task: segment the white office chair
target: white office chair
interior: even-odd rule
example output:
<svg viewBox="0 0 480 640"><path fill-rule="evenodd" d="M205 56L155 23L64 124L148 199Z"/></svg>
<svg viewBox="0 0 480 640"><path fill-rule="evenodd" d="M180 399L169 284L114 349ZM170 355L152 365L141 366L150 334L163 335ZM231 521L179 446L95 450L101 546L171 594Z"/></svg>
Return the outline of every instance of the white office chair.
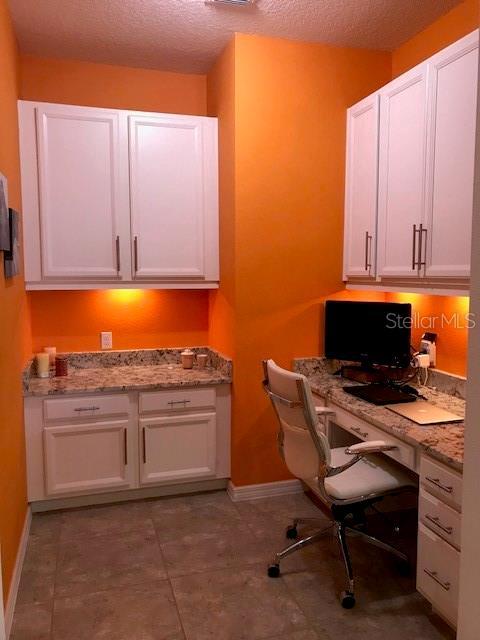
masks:
<svg viewBox="0 0 480 640"><path fill-rule="evenodd" d="M324 407L315 407L312 394L306 377L280 368L271 360L263 362L265 378L263 387L271 400L279 421L278 441L280 452L290 472L305 483L329 510L332 518L331 524L319 531L297 541L275 555L273 562L268 569L268 576L277 578L280 574L280 561L295 551L315 542L334 529L338 540L347 575L347 589L341 593L341 603L344 608L351 608L355 605L353 573L347 544L346 531L351 530L368 542L394 554L404 563L408 563L407 556L392 546L366 533L358 528L364 520L364 510L386 495L406 490L412 490L416 485L407 472L384 456L378 454L396 448L382 441L364 442L344 448L330 449L327 437L322 431L318 416L333 417L334 411ZM297 525L318 523L322 520L297 518L287 530L287 538L294 539L298 538Z"/></svg>

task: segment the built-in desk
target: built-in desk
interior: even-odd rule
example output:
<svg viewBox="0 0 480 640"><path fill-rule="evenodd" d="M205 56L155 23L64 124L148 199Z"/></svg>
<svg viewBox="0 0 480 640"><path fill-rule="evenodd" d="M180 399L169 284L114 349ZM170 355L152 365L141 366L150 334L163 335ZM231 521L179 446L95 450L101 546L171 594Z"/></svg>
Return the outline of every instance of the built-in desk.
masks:
<svg viewBox="0 0 480 640"><path fill-rule="evenodd" d="M349 437L364 441L383 440L397 448L385 454L419 476L419 512L417 578L417 589L431 602L434 609L452 625L456 624L458 600L458 585L460 550L461 504L464 439L464 423L443 424L422 426L394 413L387 408L374 405L346 393L342 387L352 383L332 374L333 367L327 360L320 358L295 360L294 369L308 377L317 405L331 407L336 414L326 426L329 438L333 446L342 446L351 442L338 437L338 427ZM427 387L421 390L422 395L430 402L461 416L465 415L465 401L461 398Z"/></svg>

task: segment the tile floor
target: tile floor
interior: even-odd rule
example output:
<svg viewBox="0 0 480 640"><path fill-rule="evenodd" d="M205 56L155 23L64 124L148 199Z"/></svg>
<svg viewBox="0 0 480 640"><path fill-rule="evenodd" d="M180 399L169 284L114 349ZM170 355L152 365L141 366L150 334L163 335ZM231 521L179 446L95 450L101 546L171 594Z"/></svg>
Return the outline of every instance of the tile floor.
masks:
<svg viewBox="0 0 480 640"><path fill-rule="evenodd" d="M337 595L344 588L344 577L335 540L331 537L284 560L281 579L266 578L266 567L273 552L285 546L284 530L292 515L319 515L317 508L302 495L233 504L224 491L204 494L98 507L34 516L14 619L12 640L337 640L349 634L357 640L404 640L405 636L420 640L453 639L454 635L430 610L428 603L415 591L413 579L399 576L389 555L351 539L351 548L357 575L357 607L349 612L340 608Z"/></svg>

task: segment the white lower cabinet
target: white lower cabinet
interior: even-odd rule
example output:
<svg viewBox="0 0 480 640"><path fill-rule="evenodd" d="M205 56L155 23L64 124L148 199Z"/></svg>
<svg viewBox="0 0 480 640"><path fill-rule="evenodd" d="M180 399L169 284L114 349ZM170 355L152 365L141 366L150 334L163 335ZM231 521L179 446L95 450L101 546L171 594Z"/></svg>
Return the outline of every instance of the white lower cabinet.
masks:
<svg viewBox="0 0 480 640"><path fill-rule="evenodd" d="M28 498L30 502L51 501L45 508L56 508L54 499L93 495L91 502L95 503L94 495L147 487L179 484L205 480L225 479L230 476L230 389L227 384L216 387L192 388L136 393L69 395L58 398L29 397L25 399L25 416Z"/></svg>
<svg viewBox="0 0 480 640"><path fill-rule="evenodd" d="M174 480L215 476L216 468L216 418L215 413L205 413L201 414L188 414L140 419L141 448L142 456L140 472L140 484L155 484L167 482Z"/></svg>
<svg viewBox="0 0 480 640"><path fill-rule="evenodd" d="M120 487L133 487L134 479L132 460L128 459L127 437L129 426L128 420L110 421L48 427L44 428L45 476L45 488L48 496L62 495L74 492L103 489L112 489Z"/></svg>
<svg viewBox="0 0 480 640"><path fill-rule="evenodd" d="M456 624L457 616L459 571L460 553L425 526L420 523L418 534L417 588L431 603L435 610L452 624Z"/></svg>
<svg viewBox="0 0 480 640"><path fill-rule="evenodd" d="M455 627L457 621L460 548L462 475L427 456L423 455L420 462L420 486L417 569L417 589L429 600L434 610Z"/></svg>

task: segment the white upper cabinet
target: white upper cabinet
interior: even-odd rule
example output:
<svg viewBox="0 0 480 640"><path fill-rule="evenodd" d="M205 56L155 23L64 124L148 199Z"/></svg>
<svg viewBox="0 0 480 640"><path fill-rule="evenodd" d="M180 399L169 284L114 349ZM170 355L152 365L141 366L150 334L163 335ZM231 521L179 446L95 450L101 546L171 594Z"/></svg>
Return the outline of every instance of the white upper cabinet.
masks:
<svg viewBox="0 0 480 640"><path fill-rule="evenodd" d="M419 264L419 248L424 219L425 199L425 173L427 114L427 64L415 68L397 79L380 91L380 123L378 234L378 272L380 276L401 277L418 276Z"/></svg>
<svg viewBox="0 0 480 640"><path fill-rule="evenodd" d="M430 172L427 195L426 238L426 276L468 277L470 273L471 232L472 222L478 67L478 33L474 33L449 47L431 60L430 105L431 135L428 166Z"/></svg>
<svg viewBox="0 0 480 640"><path fill-rule="evenodd" d="M377 281L412 279L421 284L439 288L457 283L462 287L468 286L473 200L474 162L478 73L478 52L479 32L475 31L396 79L378 92L348 110L348 122L344 264L344 279L367 279L376 273ZM373 115L378 93L380 97L378 141L378 191L376 259L374 238L368 245L370 224L368 216L374 210L372 188L376 172L372 169L375 134Z"/></svg>
<svg viewBox="0 0 480 640"><path fill-rule="evenodd" d="M367 98L348 110L347 115L346 189L345 196L345 224L344 277L357 276L366 277L375 276L376 248L378 167L378 138L379 98L376 94Z"/></svg>
<svg viewBox="0 0 480 640"><path fill-rule="evenodd" d="M144 288L215 287L218 283L218 167L217 120L213 118L155 114L29 102L19 102L26 283L28 289L137 287L142 279Z"/></svg>
<svg viewBox="0 0 480 640"><path fill-rule="evenodd" d="M205 235L208 210L212 205L207 196L215 189L214 175L215 149L211 142L216 139L209 134L212 122L203 118L156 116L129 116L131 203L134 267L134 278L197 278L206 276L205 245Z"/></svg>
<svg viewBox="0 0 480 640"><path fill-rule="evenodd" d="M118 113L58 105L47 105L36 108L36 122L38 153L38 179L39 229L42 242L41 269L45 277L60 278L116 278L120 276L120 247L122 208L121 178L119 168L120 130Z"/></svg>

